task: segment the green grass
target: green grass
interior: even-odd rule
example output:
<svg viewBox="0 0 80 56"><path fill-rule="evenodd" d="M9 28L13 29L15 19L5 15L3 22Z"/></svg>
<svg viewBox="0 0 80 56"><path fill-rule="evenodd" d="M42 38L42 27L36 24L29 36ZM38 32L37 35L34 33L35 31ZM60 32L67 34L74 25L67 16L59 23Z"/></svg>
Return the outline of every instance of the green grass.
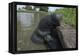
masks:
<svg viewBox="0 0 80 56"><path fill-rule="evenodd" d="M64 23L71 25L73 28L76 28L76 8L65 8L61 9L57 9L55 12L55 13L59 13L64 15L63 19Z"/></svg>

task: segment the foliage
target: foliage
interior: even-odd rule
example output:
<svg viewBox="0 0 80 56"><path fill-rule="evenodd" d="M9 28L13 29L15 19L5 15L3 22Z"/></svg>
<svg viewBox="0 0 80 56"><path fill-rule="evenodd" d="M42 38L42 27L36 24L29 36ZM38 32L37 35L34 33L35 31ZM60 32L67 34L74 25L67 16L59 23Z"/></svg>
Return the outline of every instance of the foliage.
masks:
<svg viewBox="0 0 80 56"><path fill-rule="evenodd" d="M42 6L41 8L40 6L40 11L43 11L48 12L48 7L46 7Z"/></svg>
<svg viewBox="0 0 80 56"><path fill-rule="evenodd" d="M61 8L63 9L58 9L54 12L56 13L60 13L64 15L63 20L65 23L71 25L71 26L76 28L76 8Z"/></svg>
<svg viewBox="0 0 80 56"><path fill-rule="evenodd" d="M45 6L34 6L33 10L32 7L33 6L25 6L27 7L23 7L23 9L35 11L38 7L39 9L39 11L43 11L48 12L48 7L47 6L43 7Z"/></svg>

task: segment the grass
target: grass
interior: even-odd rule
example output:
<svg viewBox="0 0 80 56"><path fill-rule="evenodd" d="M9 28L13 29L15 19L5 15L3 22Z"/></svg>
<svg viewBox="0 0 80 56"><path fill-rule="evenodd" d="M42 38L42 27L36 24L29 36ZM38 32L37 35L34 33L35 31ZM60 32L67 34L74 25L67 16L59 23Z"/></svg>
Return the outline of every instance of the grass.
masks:
<svg viewBox="0 0 80 56"><path fill-rule="evenodd" d="M74 28L76 28L76 8L64 8L62 9L58 9L54 12L57 13L59 13L64 15L63 19L64 23L65 23L73 27Z"/></svg>

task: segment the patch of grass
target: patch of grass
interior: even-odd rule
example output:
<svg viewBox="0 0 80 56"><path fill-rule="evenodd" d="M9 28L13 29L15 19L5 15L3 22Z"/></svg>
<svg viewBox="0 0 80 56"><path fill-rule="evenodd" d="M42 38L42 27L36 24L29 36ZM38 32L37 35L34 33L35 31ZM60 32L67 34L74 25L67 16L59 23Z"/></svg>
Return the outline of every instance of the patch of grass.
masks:
<svg viewBox="0 0 80 56"><path fill-rule="evenodd" d="M60 13L64 15L63 19L64 23L71 25L73 28L76 28L76 8L65 8L61 9L58 9L54 12L56 13Z"/></svg>

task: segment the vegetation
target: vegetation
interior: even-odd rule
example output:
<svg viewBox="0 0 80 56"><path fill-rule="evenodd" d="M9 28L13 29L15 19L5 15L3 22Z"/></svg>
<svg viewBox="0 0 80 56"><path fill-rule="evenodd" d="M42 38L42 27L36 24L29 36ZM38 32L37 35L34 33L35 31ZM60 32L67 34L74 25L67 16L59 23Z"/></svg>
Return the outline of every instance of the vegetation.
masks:
<svg viewBox="0 0 80 56"><path fill-rule="evenodd" d="M38 8L40 9L40 11L48 12L48 7L46 6L35 6L35 9Z"/></svg>
<svg viewBox="0 0 80 56"><path fill-rule="evenodd" d="M20 10L20 9L16 12L31 12L44 13L41 15L48 13L49 14L50 13L54 13L63 14L64 15L63 20L64 23L68 24L73 27L76 28L76 8L66 8L56 9L55 12L50 12L48 11L48 7L47 6L43 7L45 6L34 6L34 8L31 7L33 6L27 6L22 8L27 10L26 11L24 10ZM39 8L39 11L36 11L37 8Z"/></svg>
<svg viewBox="0 0 80 56"><path fill-rule="evenodd" d="M56 13L60 13L64 15L63 19L63 23L64 21L65 23L70 25L75 28L76 28L76 8L61 8L63 9L58 9L54 12Z"/></svg>
<svg viewBox="0 0 80 56"><path fill-rule="evenodd" d="M48 6L33 6L29 5L31 6L28 5L28 6L21 8L24 9L33 11L37 11L36 10L38 7L40 12L41 11L48 12ZM20 8L17 10L22 10ZM33 8L32 9L32 7L33 7Z"/></svg>

